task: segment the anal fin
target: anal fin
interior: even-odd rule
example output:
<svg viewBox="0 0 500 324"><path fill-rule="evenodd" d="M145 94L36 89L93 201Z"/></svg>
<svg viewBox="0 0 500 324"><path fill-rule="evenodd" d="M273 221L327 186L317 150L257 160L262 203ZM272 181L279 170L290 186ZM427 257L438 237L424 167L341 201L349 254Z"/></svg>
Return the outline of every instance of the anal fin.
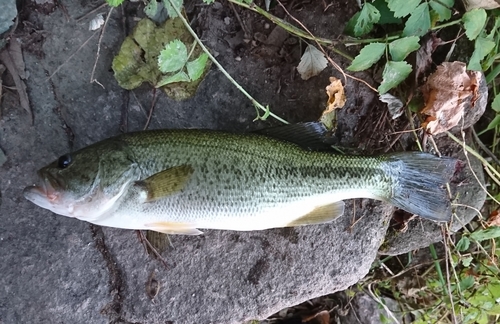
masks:
<svg viewBox="0 0 500 324"><path fill-rule="evenodd" d="M330 204L317 207L307 214L296 219L285 226L289 227L305 225L318 224L326 223L331 221L344 214L344 205L345 205L343 201L339 201Z"/></svg>
<svg viewBox="0 0 500 324"><path fill-rule="evenodd" d="M153 223L145 224L145 225L149 230L167 234L174 234L195 235L199 235L204 233L195 228L191 225L186 223L172 222L157 222Z"/></svg>

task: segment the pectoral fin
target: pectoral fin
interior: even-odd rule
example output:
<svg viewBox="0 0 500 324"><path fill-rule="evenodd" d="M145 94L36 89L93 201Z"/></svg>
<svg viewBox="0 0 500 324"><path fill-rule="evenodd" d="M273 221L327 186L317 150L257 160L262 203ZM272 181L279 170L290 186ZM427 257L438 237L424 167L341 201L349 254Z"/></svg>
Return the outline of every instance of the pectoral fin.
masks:
<svg viewBox="0 0 500 324"><path fill-rule="evenodd" d="M319 224L329 222L340 216L344 213L344 201L334 202L334 203L322 206L317 207L313 210L307 214L297 219L286 225L288 227L304 225Z"/></svg>
<svg viewBox="0 0 500 324"><path fill-rule="evenodd" d="M194 171L192 167L188 165L183 165L181 166L173 167L155 174L143 180L134 182L136 187L144 198L144 202L151 202L170 195L180 191L184 188Z"/></svg>
<svg viewBox="0 0 500 324"><path fill-rule="evenodd" d="M148 229L154 231L167 234L174 234L195 235L199 235L203 233L189 224L184 223L172 222L158 222L154 223L144 224Z"/></svg>

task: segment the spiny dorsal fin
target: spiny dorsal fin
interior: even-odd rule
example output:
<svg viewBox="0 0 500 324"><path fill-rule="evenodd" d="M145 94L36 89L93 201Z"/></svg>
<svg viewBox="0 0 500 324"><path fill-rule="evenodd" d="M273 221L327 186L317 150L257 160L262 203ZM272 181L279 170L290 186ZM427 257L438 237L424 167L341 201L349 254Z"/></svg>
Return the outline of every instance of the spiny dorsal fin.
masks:
<svg viewBox="0 0 500 324"><path fill-rule="evenodd" d="M141 191L145 199L144 202L151 202L178 192L183 189L194 171L192 167L188 165L183 165L181 166L173 167L155 174L143 180L135 182L135 186Z"/></svg>
<svg viewBox="0 0 500 324"><path fill-rule="evenodd" d="M334 203L322 206L317 207L313 210L307 214L297 219L286 225L287 227L306 225L327 223L335 219L340 216L344 214L344 201L334 202Z"/></svg>
<svg viewBox="0 0 500 324"><path fill-rule="evenodd" d="M304 123L300 123L268 128L256 131L254 133L278 139L296 144L305 149L316 151L331 151L332 147L327 143L328 137L328 132L324 125L320 122L308 122Z"/></svg>

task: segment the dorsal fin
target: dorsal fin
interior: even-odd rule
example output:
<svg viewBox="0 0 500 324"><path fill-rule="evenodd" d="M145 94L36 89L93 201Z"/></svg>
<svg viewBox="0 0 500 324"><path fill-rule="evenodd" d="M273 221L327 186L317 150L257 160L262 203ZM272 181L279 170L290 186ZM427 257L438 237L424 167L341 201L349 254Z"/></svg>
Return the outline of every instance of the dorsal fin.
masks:
<svg viewBox="0 0 500 324"><path fill-rule="evenodd" d="M304 123L299 123L290 125L286 125L262 129L254 132L254 133L293 143L296 144L305 149L315 151L333 151L332 147L327 143L328 135L328 131L321 122L306 122Z"/></svg>

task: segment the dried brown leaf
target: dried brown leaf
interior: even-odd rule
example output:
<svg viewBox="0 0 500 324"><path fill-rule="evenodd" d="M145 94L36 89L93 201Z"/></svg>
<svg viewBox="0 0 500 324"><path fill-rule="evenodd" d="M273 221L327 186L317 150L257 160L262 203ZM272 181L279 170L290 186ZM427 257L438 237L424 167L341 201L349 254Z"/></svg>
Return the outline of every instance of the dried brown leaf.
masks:
<svg viewBox="0 0 500 324"><path fill-rule="evenodd" d="M21 79L24 80L26 79L25 64L23 57L21 46L21 45L17 38L12 38L9 43L8 51L13 62Z"/></svg>
<svg viewBox="0 0 500 324"><path fill-rule="evenodd" d="M492 9L499 8L500 6L499 0L464 0L465 8L466 6L466 11L469 11L473 9L479 8L488 9Z"/></svg>
<svg viewBox="0 0 500 324"><path fill-rule="evenodd" d="M320 121L324 124L326 128L330 130L334 127L336 118L336 114L335 110L343 107L346 102L346 98L344 88L342 84L341 80L334 77L330 77L330 84L326 88L326 92L328 96L327 107L321 116Z"/></svg>
<svg viewBox="0 0 500 324"><path fill-rule="evenodd" d="M498 210L496 210L491 213L487 221L487 223L488 227L495 226L500 226L500 209Z"/></svg>
<svg viewBox="0 0 500 324"><path fill-rule="evenodd" d="M464 114L464 110L466 103L471 103L471 107L474 107L474 103L478 95L478 87L481 77L481 73L474 71L466 71L466 64L462 62L443 62L437 69L428 79L422 88L422 92L425 100L425 106L420 112L425 116L425 120L422 125L427 132L434 135L444 132L457 125Z"/></svg>
<svg viewBox="0 0 500 324"><path fill-rule="evenodd" d="M28 112L30 119L31 123L33 123L33 115L31 109L29 100L26 89L26 85L22 80L20 76L16 66L9 53L6 49L0 52L0 59L3 63L12 77L14 81L19 97L21 107Z"/></svg>

